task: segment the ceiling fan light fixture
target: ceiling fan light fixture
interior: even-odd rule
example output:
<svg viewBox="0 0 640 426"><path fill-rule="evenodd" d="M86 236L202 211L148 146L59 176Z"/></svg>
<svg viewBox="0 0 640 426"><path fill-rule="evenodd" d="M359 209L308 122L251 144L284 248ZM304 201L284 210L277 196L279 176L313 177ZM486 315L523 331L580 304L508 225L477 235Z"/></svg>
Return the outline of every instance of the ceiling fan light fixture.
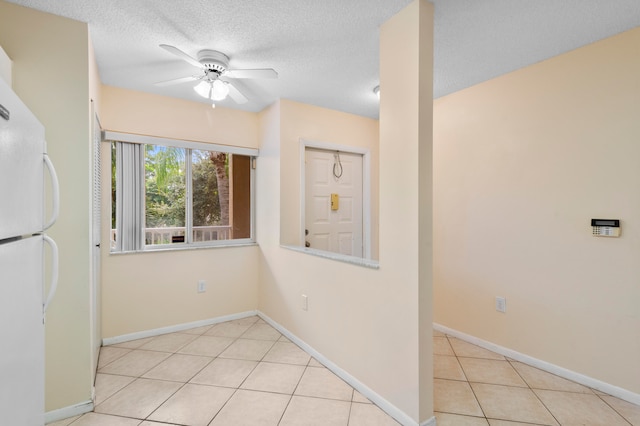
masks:
<svg viewBox="0 0 640 426"><path fill-rule="evenodd" d="M206 81L201 81L200 83L195 86L194 87L194 91L199 95L204 98L210 99L211 95L212 87L210 83Z"/></svg>
<svg viewBox="0 0 640 426"><path fill-rule="evenodd" d="M225 99L229 93L229 89L223 81L218 79L218 80L213 81L212 85L211 98L212 100L219 101Z"/></svg>
<svg viewBox="0 0 640 426"><path fill-rule="evenodd" d="M250 100L236 87L226 79L244 79L267 78L273 79L278 77L278 73L274 70L269 68L261 69L241 69L229 70L229 57L218 51L206 49L199 52L197 60L179 49L171 45L161 44L160 47L190 64L200 69L202 73L200 76L196 75L155 83L158 86L166 86L193 81L199 82L193 88L198 95L206 99L214 101L213 108L216 101L222 101L229 96L236 104L244 104ZM225 80L220 80L221 75L225 77Z"/></svg>
<svg viewBox="0 0 640 426"><path fill-rule="evenodd" d="M226 83L221 80L216 80L212 81L202 81L193 88L196 93L204 98L209 99L215 101L220 101L225 99L229 93L229 89Z"/></svg>

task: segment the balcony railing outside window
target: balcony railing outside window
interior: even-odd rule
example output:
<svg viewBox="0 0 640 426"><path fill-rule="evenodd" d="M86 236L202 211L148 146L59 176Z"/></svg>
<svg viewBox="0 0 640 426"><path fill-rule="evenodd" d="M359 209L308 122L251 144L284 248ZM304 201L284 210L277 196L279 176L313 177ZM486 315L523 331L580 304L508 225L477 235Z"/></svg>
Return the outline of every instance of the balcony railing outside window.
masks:
<svg viewBox="0 0 640 426"><path fill-rule="evenodd" d="M184 242L185 232L185 227L164 227L160 228L145 228L145 245L157 245L181 243ZM193 243L224 240L229 240L233 239L233 234L231 226L197 226L193 228ZM116 229L111 229L111 247L115 248Z"/></svg>

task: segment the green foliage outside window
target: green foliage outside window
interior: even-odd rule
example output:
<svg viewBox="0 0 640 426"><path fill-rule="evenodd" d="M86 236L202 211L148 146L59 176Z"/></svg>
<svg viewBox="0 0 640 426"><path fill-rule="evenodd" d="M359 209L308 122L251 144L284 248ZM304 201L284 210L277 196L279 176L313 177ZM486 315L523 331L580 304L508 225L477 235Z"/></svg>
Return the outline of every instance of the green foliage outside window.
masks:
<svg viewBox="0 0 640 426"><path fill-rule="evenodd" d="M146 228L173 227L185 227L185 198L186 194L185 177L185 150L181 148L166 147L154 145L146 145L145 161L146 223Z"/></svg>

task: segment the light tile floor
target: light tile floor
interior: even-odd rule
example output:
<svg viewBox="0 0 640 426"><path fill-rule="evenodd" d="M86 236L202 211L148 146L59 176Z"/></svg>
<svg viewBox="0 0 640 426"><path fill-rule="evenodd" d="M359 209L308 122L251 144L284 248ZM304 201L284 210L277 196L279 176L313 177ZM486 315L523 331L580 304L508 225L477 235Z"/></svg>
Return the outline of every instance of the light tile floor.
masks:
<svg viewBox="0 0 640 426"><path fill-rule="evenodd" d="M195 329L103 347L100 353L96 385L95 412L53 423L48 426L164 426L171 425L204 426L334 426L395 426L399 424L333 373L257 316Z"/></svg>
<svg viewBox="0 0 640 426"><path fill-rule="evenodd" d="M438 426L524 426L528 425L595 426L640 426L640 407L535 368L439 332L434 331L434 405Z"/></svg>
<svg viewBox="0 0 640 426"><path fill-rule="evenodd" d="M277 426L356 426L399 425L393 419L258 317L243 319L105 347L101 349L96 384L95 412L49 424L55 426L165 426L169 425L212 426L272 425ZM640 407L515 361L434 330L434 403L438 426L467 426L586 425L593 426L640 425Z"/></svg>

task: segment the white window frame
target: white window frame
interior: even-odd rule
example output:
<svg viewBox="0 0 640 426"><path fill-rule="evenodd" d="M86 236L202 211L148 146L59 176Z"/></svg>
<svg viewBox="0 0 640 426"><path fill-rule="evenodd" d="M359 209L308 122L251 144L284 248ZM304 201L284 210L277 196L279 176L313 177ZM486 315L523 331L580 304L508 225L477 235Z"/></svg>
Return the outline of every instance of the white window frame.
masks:
<svg viewBox="0 0 640 426"><path fill-rule="evenodd" d="M192 177L190 171L190 161L186 161L187 173L190 179L185 179L186 190L189 195L187 199L185 225L185 237L189 236L184 243L146 245L143 238L143 249L131 252L145 252L163 250L177 250L208 247L240 246L256 243L255 221L255 207L256 193L255 171L256 159L259 154L259 149L198 142L116 132L104 131L102 135L102 140L109 143L116 142L122 142L146 145L157 145L176 148L182 148L186 150L197 150L229 153L251 157L250 190L250 238L195 242L191 241L191 236L186 231L192 223L192 198L191 183ZM111 253L127 253L127 251L111 250Z"/></svg>

